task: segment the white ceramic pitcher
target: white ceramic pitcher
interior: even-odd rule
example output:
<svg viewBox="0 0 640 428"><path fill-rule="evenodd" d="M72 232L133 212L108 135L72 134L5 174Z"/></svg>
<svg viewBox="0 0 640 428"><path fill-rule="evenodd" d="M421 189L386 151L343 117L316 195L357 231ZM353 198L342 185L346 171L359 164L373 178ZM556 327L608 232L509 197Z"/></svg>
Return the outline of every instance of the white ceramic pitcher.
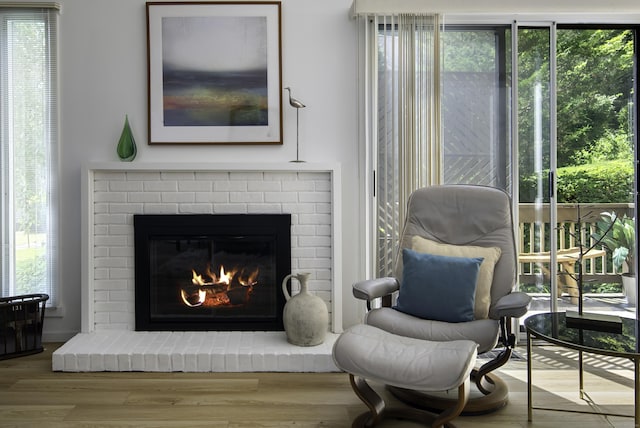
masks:
<svg viewBox="0 0 640 428"><path fill-rule="evenodd" d="M294 345L303 346L313 346L321 344L324 340L328 329L328 311L325 302L319 297L309 293L307 284L310 273L305 272L296 274L289 274L283 279L282 286L283 292L287 301L283 311L283 318L284 326L288 341ZM300 284L300 292L292 297L287 290L287 281L292 278L296 279Z"/></svg>

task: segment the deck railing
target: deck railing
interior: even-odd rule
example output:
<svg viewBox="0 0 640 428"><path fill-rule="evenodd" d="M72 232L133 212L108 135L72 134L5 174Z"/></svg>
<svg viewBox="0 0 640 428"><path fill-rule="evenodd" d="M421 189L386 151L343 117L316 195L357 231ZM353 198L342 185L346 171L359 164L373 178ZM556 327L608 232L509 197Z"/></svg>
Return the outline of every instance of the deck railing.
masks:
<svg viewBox="0 0 640 428"><path fill-rule="evenodd" d="M625 214L630 217L634 216L633 204L558 204L557 226L551 227L549 220L549 204L530 204L524 203L519 205L519 238L518 249L520 254L532 255L549 252L549 238L551 233L556 233L559 250L566 250L580 246L580 239L585 246L592 244L591 234L596 231L595 223L600 217L600 213L614 211L621 216ZM583 273L591 280L595 280L599 282L620 282L619 274L612 265L610 251L603 247L606 251L605 255L590 258L584 262ZM537 278L546 270L543 264L531 262L525 263L520 262L518 266L520 278L520 283L535 283ZM531 259L534 257L525 257Z"/></svg>

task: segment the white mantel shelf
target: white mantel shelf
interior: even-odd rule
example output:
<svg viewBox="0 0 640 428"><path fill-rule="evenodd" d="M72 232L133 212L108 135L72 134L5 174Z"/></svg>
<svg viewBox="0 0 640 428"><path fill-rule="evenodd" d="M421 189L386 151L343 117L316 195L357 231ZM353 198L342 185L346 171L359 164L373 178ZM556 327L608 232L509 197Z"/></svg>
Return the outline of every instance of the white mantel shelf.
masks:
<svg viewBox="0 0 640 428"><path fill-rule="evenodd" d="M204 162L186 163L175 162L171 163L165 162L134 162L95 162L89 163L84 167L85 171L95 170L114 171L156 171L160 170L171 171L275 171L329 171L339 175L340 167L338 163L292 162L269 162L261 163L257 162L245 163L236 162L228 163L208 163Z"/></svg>

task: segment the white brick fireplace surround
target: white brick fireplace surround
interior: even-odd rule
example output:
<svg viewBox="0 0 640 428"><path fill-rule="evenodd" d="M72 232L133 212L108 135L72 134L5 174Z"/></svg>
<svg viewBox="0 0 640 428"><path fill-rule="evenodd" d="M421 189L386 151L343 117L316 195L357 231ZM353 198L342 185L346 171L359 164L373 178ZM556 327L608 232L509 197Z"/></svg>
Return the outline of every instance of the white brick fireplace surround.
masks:
<svg viewBox="0 0 640 428"><path fill-rule="evenodd" d="M332 164L294 163L238 164L134 163L95 163L83 167L82 282L82 331L53 353L52 367L57 371L337 371L331 357L331 348L342 326L341 275L341 194L339 165ZM308 290L324 299L330 312L330 331L324 344L313 347L300 347L289 344L283 332L134 332L134 214L231 214L273 214L290 213L292 217L291 240L292 272L312 272Z"/></svg>

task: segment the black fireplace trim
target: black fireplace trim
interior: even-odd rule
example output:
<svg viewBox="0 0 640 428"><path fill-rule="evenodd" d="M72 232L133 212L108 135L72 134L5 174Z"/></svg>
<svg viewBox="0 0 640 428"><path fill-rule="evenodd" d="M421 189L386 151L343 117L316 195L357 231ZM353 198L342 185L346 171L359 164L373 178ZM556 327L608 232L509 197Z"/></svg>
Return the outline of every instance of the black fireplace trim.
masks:
<svg viewBox="0 0 640 428"><path fill-rule="evenodd" d="M288 254L288 257L277 256L276 261L277 284L281 283L286 275L291 272L291 214L141 214L137 214L133 216L135 243L146 241L160 229L166 234L181 233L192 230L194 235L219 233L222 231L226 234L273 233L276 238L276 254ZM272 318L220 320L213 322L166 318L162 321L153 320L151 316L149 288L135 286L135 331L283 331L282 311L286 302L283 292L277 294L278 315ZM135 260L135 281L137 285L149 276L149 254L145 246L136 245L134 250ZM184 220L188 217L188 223L177 226L176 219ZM215 217L215 226L211 226L212 217Z"/></svg>

